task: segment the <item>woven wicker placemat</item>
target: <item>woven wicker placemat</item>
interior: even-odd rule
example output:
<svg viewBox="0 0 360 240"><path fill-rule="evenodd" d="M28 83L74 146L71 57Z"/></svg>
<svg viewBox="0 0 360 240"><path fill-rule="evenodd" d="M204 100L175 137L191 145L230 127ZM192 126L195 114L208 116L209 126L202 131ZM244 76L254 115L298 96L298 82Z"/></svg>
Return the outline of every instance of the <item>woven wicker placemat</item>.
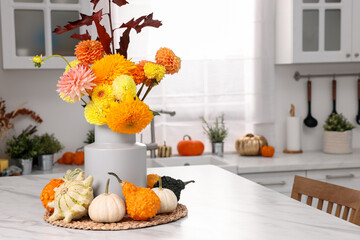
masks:
<svg viewBox="0 0 360 240"><path fill-rule="evenodd" d="M84 217L78 220L74 220L69 223L64 223L63 220L58 220L50 222L49 218L51 215L49 211L44 214L44 220L49 223L56 226L75 229L92 230L120 230L141 228L158 225L175 221L186 216L188 212L186 205L178 204L176 209L171 213L167 213L159 214L152 218L148 220L144 221L136 221L132 219L126 214L123 219L119 222L113 223L100 223L94 222L88 217Z"/></svg>

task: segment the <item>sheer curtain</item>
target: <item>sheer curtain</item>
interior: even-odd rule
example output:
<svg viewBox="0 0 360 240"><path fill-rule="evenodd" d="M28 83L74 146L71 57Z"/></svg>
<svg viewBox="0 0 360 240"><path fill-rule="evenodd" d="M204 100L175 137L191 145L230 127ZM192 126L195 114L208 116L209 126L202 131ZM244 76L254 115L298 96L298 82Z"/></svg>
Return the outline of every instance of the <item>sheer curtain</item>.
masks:
<svg viewBox="0 0 360 240"><path fill-rule="evenodd" d="M138 35L133 31L130 37L130 43L128 57L136 61L144 59L153 60L156 52L160 47L167 47L173 50L182 60L182 68L178 74L165 76L160 85L152 90L145 101L154 110L161 110L176 111L176 115L172 117L165 114L155 117L155 124L156 142L161 146L164 141L176 151L177 142L186 134L205 143L205 151L211 151L210 142L204 134L201 121L198 117L203 116L210 122L214 121L216 117L223 113L229 134L225 141L225 151L235 151L234 144L237 138L249 132L266 135L269 141L273 136L274 110L273 106L274 80L273 43L274 33L274 0L225 0L221 1L207 0L143 0L138 0L120 8L113 8L115 18L113 22L114 27L118 26L124 21L154 12L154 18L162 21L164 25L159 28L146 28ZM150 142L150 127L139 134L138 139L146 143Z"/></svg>

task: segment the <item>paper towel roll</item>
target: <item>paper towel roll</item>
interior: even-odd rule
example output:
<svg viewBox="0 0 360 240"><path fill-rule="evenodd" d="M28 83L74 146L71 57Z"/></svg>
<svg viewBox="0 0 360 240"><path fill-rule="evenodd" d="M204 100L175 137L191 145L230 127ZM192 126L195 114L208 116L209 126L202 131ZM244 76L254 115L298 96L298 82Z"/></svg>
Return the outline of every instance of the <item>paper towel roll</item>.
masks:
<svg viewBox="0 0 360 240"><path fill-rule="evenodd" d="M291 151L300 151L301 149L301 135L300 137L301 129L300 118L298 117L288 117L286 123L286 150Z"/></svg>

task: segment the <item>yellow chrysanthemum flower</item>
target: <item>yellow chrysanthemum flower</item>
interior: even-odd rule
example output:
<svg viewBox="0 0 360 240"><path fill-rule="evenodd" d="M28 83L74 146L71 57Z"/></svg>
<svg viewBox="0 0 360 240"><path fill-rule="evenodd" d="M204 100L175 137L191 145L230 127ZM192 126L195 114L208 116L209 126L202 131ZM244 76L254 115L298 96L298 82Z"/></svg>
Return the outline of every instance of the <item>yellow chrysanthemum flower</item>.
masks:
<svg viewBox="0 0 360 240"><path fill-rule="evenodd" d="M86 106L84 110L84 115L86 119L90 124L101 125L105 124L105 115L101 108L96 105L93 101L90 101Z"/></svg>
<svg viewBox="0 0 360 240"><path fill-rule="evenodd" d="M79 64L80 63L82 63L78 60L75 60L68 63L70 64L66 66L65 71L66 72L68 72L70 69L71 68Z"/></svg>
<svg viewBox="0 0 360 240"><path fill-rule="evenodd" d="M74 101L70 96L66 97L63 97L66 95L62 94L59 94L60 97L62 97L60 98L66 102L70 103L74 103Z"/></svg>
<svg viewBox="0 0 360 240"><path fill-rule="evenodd" d="M42 55L38 56L37 54L34 58L33 56L33 59L31 59L33 62L35 66L36 67L40 68L42 63L44 62L42 58Z"/></svg>
<svg viewBox="0 0 360 240"><path fill-rule="evenodd" d="M163 78L166 72L166 68L164 66L157 64L152 63L150 62L151 63L146 63L144 66L144 70L145 76L149 79L156 79L157 82L160 82Z"/></svg>
<svg viewBox="0 0 360 240"><path fill-rule="evenodd" d="M140 132L151 122L153 118L153 114L148 105L136 98L136 100L130 98L123 102L115 102L111 104L109 111L106 117L106 121L109 128L118 133L134 134Z"/></svg>
<svg viewBox="0 0 360 240"><path fill-rule="evenodd" d="M107 55L103 58L95 62L91 68L95 74L96 78L93 82L97 85L105 84L112 85L113 82L116 77L123 75L127 75L131 76L131 70L135 68L136 68L136 64L128 60L123 56L119 54L115 54L113 55Z"/></svg>
<svg viewBox="0 0 360 240"><path fill-rule="evenodd" d="M113 92L115 96L116 99L121 101L125 101L126 96L128 92L134 97L136 96L136 92L137 90L136 85L132 77L131 77L127 75L121 75L115 79L112 86L113 88Z"/></svg>
<svg viewBox="0 0 360 240"><path fill-rule="evenodd" d="M109 108L111 103L115 101L115 97L113 93L113 87L110 85L104 84L102 85L96 86L93 90L92 97L92 101L98 106L102 109L106 109Z"/></svg>

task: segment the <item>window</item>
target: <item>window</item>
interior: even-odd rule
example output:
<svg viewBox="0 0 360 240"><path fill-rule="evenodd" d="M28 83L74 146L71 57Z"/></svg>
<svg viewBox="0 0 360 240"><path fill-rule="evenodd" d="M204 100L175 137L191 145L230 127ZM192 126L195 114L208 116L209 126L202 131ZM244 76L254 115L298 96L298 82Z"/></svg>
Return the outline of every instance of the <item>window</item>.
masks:
<svg viewBox="0 0 360 240"><path fill-rule="evenodd" d="M115 27L131 19L154 12L154 19L162 20L163 26L157 29L152 28L144 29L138 36L135 32L131 32L128 57L136 61L141 60L154 60L156 51L161 47L170 47L182 60L182 68L178 74L166 76L159 85L152 90L145 101L154 110L176 111L176 115L172 117L164 114L155 118L156 143L161 144L165 141L176 149L177 142L181 140L185 134L189 134L192 138L202 140L205 144L205 151L211 151L209 140L204 135L199 117L203 116L211 122L217 116L224 112L226 125L230 131L225 144L225 151L235 151L234 144L237 138L249 132L253 132L271 137L272 125L274 117L272 105L273 97L273 34L273 15L269 14L274 7L272 1L225 0L220 2L212 0L139 0L119 8L114 6L113 11L117 14L113 22ZM144 144L150 142L150 126L141 133ZM119 39L120 32L114 39Z"/></svg>
<svg viewBox="0 0 360 240"><path fill-rule="evenodd" d="M66 25L68 21L79 19L79 12L89 14L90 10L90 4L88 0L7 0L1 2L2 43L3 45L3 65L5 69L33 69L34 65L30 60L33 56L41 54L46 57L55 54L59 54L65 56L70 60L74 60L74 48L78 41L69 37L74 33L85 33L85 28L60 35L52 33L53 29L58 25L62 26ZM63 68L64 64L63 60L55 58L43 65L43 68Z"/></svg>

